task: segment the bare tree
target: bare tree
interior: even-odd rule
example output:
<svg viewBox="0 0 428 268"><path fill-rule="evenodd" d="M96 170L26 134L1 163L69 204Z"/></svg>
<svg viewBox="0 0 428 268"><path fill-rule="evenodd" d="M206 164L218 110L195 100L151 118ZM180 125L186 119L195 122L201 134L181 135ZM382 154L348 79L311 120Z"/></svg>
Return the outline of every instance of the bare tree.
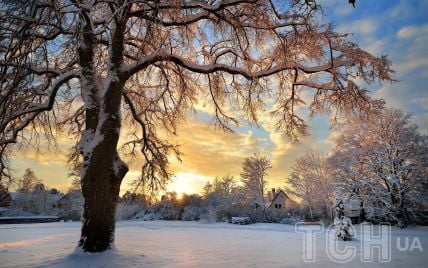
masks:
<svg viewBox="0 0 428 268"><path fill-rule="evenodd" d="M262 208L263 214L263 220L267 219L266 218L265 207L265 191L266 193L268 183L266 179L267 173L270 168L272 168L270 159L267 156L257 155L258 154L245 158L245 159L242 165L243 170L241 173L241 179L246 196L249 202L255 202Z"/></svg>
<svg viewBox="0 0 428 268"><path fill-rule="evenodd" d="M210 102L217 124L226 130L239 121L233 115L235 111L244 111L244 118L251 123L258 123L258 112L273 106L271 114L279 130L292 139L308 132L307 123L294 112L298 107L305 104L300 97L303 89L313 90L313 102L307 104L312 113L331 111L353 113L379 107L383 103L372 99L351 79L358 77L370 83L376 79L391 80L393 72L386 57L374 57L348 40L346 35L337 33L328 25L321 25L314 19L320 9L315 1L299 0L274 2L270 0L167 0L123 0L109 1L87 0L38 0L30 1L4 0L0 10L0 150L2 175L7 177L7 156L24 145L37 143L38 135L43 134L52 142L56 135L74 136L79 141L75 147L74 160L83 159L80 174L85 201L83 226L79 245L86 251L94 252L108 249L112 245L115 226L115 213L120 185L129 168L119 156L118 145L122 122L129 126L124 137L124 152L132 156L141 153L144 159L140 183L142 187L160 188L169 180L168 155L179 152L177 147L167 141L166 134L175 134L177 125L200 97Z"/></svg>
<svg viewBox="0 0 428 268"><path fill-rule="evenodd" d="M10 196L10 195L9 191L7 187L0 183L0 205L1 207L5 207L9 205L10 205L10 199L6 197Z"/></svg>
<svg viewBox="0 0 428 268"><path fill-rule="evenodd" d="M212 183L208 182L204 185L203 197L205 201L205 207L207 211L203 217L210 221L218 221L223 220L231 217L233 208L241 199L241 189L236 183L236 181L233 176L227 175L220 177L216 177Z"/></svg>
<svg viewBox="0 0 428 268"><path fill-rule="evenodd" d="M18 191L27 192L29 192L35 190L37 186L43 185L41 180L37 177L32 169L28 168L27 168L21 180L18 181Z"/></svg>
<svg viewBox="0 0 428 268"><path fill-rule="evenodd" d="M311 218L313 219L313 209L323 210L324 214L329 218L332 219L332 208L334 204L335 183L326 161L327 157L319 152L313 151L308 151L305 155L297 159L296 160L293 170L286 182L292 187L287 190L290 194L295 196L302 200L309 208Z"/></svg>
<svg viewBox="0 0 428 268"><path fill-rule="evenodd" d="M79 177L75 177L71 183L70 188L69 186L68 192L80 192L82 191L81 186L80 178Z"/></svg>

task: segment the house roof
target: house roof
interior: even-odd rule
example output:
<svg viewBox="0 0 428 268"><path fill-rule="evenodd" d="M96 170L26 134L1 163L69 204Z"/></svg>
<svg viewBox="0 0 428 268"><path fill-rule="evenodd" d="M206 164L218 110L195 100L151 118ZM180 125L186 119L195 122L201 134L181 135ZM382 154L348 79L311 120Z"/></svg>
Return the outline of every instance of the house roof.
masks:
<svg viewBox="0 0 428 268"><path fill-rule="evenodd" d="M10 192L11 199L14 201L15 201L24 195L22 194L24 193L18 192Z"/></svg>
<svg viewBox="0 0 428 268"><path fill-rule="evenodd" d="M1 196L0 197L0 202L8 198L10 198L10 201L12 199L10 195L10 193L7 193Z"/></svg>
<svg viewBox="0 0 428 268"><path fill-rule="evenodd" d="M24 198L26 194L27 193L17 192L11 192L9 193L12 200L15 201L21 198ZM60 200L63 196L62 194L49 194L51 193L47 194L47 198L56 202L56 201Z"/></svg>
<svg viewBox="0 0 428 268"><path fill-rule="evenodd" d="M279 190L272 199L271 203L269 204L269 208L273 203L274 205L275 200L277 199L281 192L282 193L284 194L286 198L291 200L287 194L282 190Z"/></svg>
<svg viewBox="0 0 428 268"><path fill-rule="evenodd" d="M61 199L62 199L64 195L62 194L48 194L48 197L55 202L57 202Z"/></svg>
<svg viewBox="0 0 428 268"><path fill-rule="evenodd" d="M77 192L71 192L67 193L59 198L57 201L58 202L62 202L63 200L72 199L78 199L83 198L83 196L81 192L79 191L75 191Z"/></svg>

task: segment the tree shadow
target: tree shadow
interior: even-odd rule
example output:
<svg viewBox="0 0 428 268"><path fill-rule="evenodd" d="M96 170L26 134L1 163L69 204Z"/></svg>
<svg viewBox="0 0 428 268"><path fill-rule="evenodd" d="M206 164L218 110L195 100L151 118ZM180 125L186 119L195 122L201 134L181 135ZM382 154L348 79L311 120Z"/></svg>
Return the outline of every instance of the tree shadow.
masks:
<svg viewBox="0 0 428 268"><path fill-rule="evenodd" d="M87 267L94 267L98 268L103 267L145 267L150 266L153 264L148 257L142 254L129 253L127 252L118 250L115 248L102 252L98 253L93 253L83 252L80 248L76 248L72 253L60 258L48 260L42 263L40 263L32 267L60 267L64 268Z"/></svg>

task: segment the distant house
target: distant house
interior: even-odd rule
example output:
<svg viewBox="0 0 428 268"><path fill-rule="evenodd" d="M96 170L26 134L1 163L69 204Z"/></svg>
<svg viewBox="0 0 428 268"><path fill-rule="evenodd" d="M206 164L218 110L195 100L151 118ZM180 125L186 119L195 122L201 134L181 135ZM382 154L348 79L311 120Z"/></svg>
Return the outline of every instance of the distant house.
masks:
<svg viewBox="0 0 428 268"><path fill-rule="evenodd" d="M8 207L11 203L12 199L9 192L8 193L8 189L4 186L0 184L0 207Z"/></svg>
<svg viewBox="0 0 428 268"><path fill-rule="evenodd" d="M25 199L26 195L25 193L21 192L11 192L10 194L11 200L10 205L17 204L18 204L19 207L19 204L18 203Z"/></svg>
<svg viewBox="0 0 428 268"><path fill-rule="evenodd" d="M11 193L5 193L0 196L0 207L6 207L10 206L10 205L12 202L12 198L10 194Z"/></svg>
<svg viewBox="0 0 428 268"><path fill-rule="evenodd" d="M282 190L276 191L276 189L272 187L272 191L268 194L268 201L270 198L270 202L268 202L268 207L274 209L291 209L295 207L296 206L296 202L289 198L287 194Z"/></svg>
<svg viewBox="0 0 428 268"><path fill-rule="evenodd" d="M362 208L361 205L361 201L357 199L353 198L344 203L344 210L345 216L349 217L351 220L353 224L361 223L361 221L364 220L360 217L362 216L361 213Z"/></svg>
<svg viewBox="0 0 428 268"><path fill-rule="evenodd" d="M74 191L66 194L60 199L57 202L57 206L59 210L59 215L61 219L68 220L72 220L77 221L81 219L83 208L84 203L84 199L82 193L79 191Z"/></svg>
<svg viewBox="0 0 428 268"><path fill-rule="evenodd" d="M5 208L2 210L4 214L8 214L11 216L21 216L42 215L46 216L57 215L57 211L56 206L58 200L62 197L61 193L52 194L47 191L39 190L34 191L11 192L6 194L0 195L0 207Z"/></svg>
<svg viewBox="0 0 428 268"><path fill-rule="evenodd" d="M10 192L6 194L4 194L1 196L0 197L0 207L12 209L10 208L18 206L22 203L17 202L17 200L20 201L21 193L14 192ZM6 211L5 209L3 212Z"/></svg>
<svg viewBox="0 0 428 268"><path fill-rule="evenodd" d="M60 193L53 194L43 190L37 190L30 192L10 192L11 200L10 206L16 209L21 209L28 212L35 214L42 214L51 215L56 214L55 208L58 201L60 199L64 196Z"/></svg>
<svg viewBox="0 0 428 268"><path fill-rule="evenodd" d="M382 203L380 203L376 206L368 206L363 204L359 198L352 197L345 202L345 215L351 219L353 224L357 224L367 220L374 222L380 222L384 221L386 222L390 220L388 217L386 210L382 207Z"/></svg>

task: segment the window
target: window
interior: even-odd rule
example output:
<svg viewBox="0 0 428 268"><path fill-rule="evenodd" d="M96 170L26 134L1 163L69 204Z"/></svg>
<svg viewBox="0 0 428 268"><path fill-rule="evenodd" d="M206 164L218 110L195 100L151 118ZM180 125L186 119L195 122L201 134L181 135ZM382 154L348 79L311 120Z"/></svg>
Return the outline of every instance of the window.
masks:
<svg viewBox="0 0 428 268"><path fill-rule="evenodd" d="M282 204L275 204L275 208L281 208L282 206Z"/></svg>

